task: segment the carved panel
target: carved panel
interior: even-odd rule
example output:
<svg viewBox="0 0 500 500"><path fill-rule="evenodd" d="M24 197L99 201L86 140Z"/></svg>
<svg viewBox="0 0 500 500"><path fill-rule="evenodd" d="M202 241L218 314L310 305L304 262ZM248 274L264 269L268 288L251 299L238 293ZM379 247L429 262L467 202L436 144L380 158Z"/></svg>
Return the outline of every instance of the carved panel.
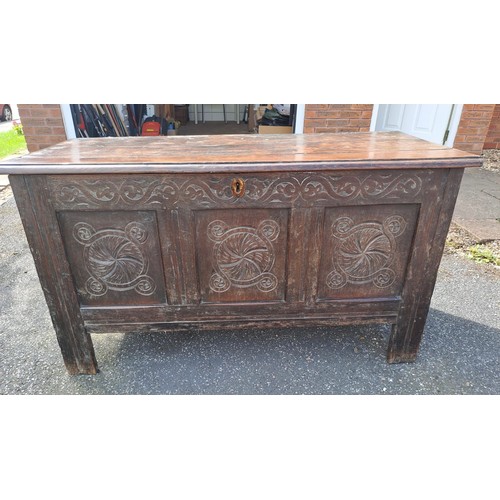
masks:
<svg viewBox="0 0 500 500"><path fill-rule="evenodd" d="M413 172L360 172L356 174L293 173L285 177L281 176L260 175L242 176L245 188L244 196L234 196L232 189L232 176L218 176L202 178L198 176L128 176L124 181L122 176L106 176L99 179L85 178L78 180L62 176L51 176L51 184L56 205L60 208L87 208L137 206L145 208L160 207L195 206L209 208L223 205L274 204L294 203L298 206L312 206L317 203L339 201L394 199L403 198L409 200L414 199L421 193L423 181L420 173Z"/></svg>
<svg viewBox="0 0 500 500"><path fill-rule="evenodd" d="M208 302L235 302L240 301L275 300L284 298L287 219L287 210L213 210L197 212L197 238L198 266L202 299Z"/></svg>
<svg viewBox="0 0 500 500"><path fill-rule="evenodd" d="M278 224L272 220L262 221L256 228L242 226L230 228L224 221L216 221L210 223L207 230L207 235L215 244L213 250L213 264L215 269L210 279L209 287L215 292L220 293L226 291L232 286L239 288L244 288L256 285L261 292L269 292L275 289L277 285L277 278L271 271L275 263L274 250L272 242L278 238L280 230Z"/></svg>
<svg viewBox="0 0 500 500"><path fill-rule="evenodd" d="M164 302L165 296L155 214L148 212L118 212L114 213L92 212L59 212L59 219L65 247L81 303L87 305L127 304L135 302L146 303Z"/></svg>
<svg viewBox="0 0 500 500"><path fill-rule="evenodd" d="M386 296L394 295L400 293L404 277L418 210L416 205L383 205L374 207L345 207L341 209L330 209L326 211L325 218L321 272L319 276L320 298L332 298Z"/></svg>

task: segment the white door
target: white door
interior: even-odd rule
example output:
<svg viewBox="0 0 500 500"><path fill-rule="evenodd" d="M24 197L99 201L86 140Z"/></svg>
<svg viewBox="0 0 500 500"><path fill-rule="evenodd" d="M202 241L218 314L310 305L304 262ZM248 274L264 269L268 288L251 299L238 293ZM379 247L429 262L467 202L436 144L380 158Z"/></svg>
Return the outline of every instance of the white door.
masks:
<svg viewBox="0 0 500 500"><path fill-rule="evenodd" d="M384 104L379 106L376 122L375 130L388 131L400 131L437 144L444 144L446 141L454 105L450 104Z"/></svg>

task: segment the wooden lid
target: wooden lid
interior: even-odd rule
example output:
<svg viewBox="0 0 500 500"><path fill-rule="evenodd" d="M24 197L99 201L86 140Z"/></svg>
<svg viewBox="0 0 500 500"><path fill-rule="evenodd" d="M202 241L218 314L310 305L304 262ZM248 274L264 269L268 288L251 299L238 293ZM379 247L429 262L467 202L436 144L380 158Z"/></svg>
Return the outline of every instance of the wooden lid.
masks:
<svg viewBox="0 0 500 500"><path fill-rule="evenodd" d="M308 163L307 168L312 170L358 168L419 168L426 166L437 168L480 166L483 160L480 156L428 142L399 132L368 132L364 133L337 133L264 135L252 134L228 135L98 138L69 140L23 157L0 163L0 173L134 173L187 172L208 171L212 172L233 171L271 171L304 169L304 163Z"/></svg>

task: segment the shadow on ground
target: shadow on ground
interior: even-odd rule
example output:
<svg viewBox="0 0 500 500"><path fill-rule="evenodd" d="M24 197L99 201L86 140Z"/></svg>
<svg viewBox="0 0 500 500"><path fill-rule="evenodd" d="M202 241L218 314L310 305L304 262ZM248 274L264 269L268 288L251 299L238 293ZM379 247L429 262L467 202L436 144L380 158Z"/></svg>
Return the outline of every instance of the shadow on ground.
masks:
<svg viewBox="0 0 500 500"><path fill-rule="evenodd" d="M95 376L70 376L66 373L54 332L15 205L11 198L0 210L0 394L496 394L500 393L498 362L500 350L500 331L498 327L498 278L483 267L455 255L448 255L443 258L419 356L414 364L389 365L384 361L390 327L379 325L354 327L208 332L197 332L158 334L105 334L92 336L101 373Z"/></svg>
<svg viewBox="0 0 500 500"><path fill-rule="evenodd" d="M424 342L417 362L412 364L389 365L385 361L385 352L389 334L389 326L374 326L307 329L268 330L244 332L193 332L187 333L115 335L113 340L102 340L94 335L101 371L102 387L111 392L161 394L476 394L498 393L500 389L498 375L498 355L500 344L500 331L432 309L429 315ZM87 386L87 381L77 381L78 385Z"/></svg>

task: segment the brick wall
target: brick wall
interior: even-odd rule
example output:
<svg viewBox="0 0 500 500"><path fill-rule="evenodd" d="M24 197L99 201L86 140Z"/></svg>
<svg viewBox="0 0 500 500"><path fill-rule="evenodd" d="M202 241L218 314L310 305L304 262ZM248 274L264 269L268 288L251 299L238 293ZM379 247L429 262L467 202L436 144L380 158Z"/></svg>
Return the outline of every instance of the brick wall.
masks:
<svg viewBox="0 0 500 500"><path fill-rule="evenodd" d="M500 149L500 104L496 104L493 112L485 143L483 147L485 149Z"/></svg>
<svg viewBox="0 0 500 500"><path fill-rule="evenodd" d="M453 144L456 148L480 154L483 148L500 148L500 104L465 104L463 110L456 138ZM373 104L306 104L305 111L304 133L335 132L350 132L369 131L373 108ZM18 108L29 151L33 152L65 140L67 140L59 104L19 104Z"/></svg>
<svg viewBox="0 0 500 500"><path fill-rule="evenodd" d="M474 153L481 153L486 140L495 107L495 104L464 104L458 129L453 146L458 149Z"/></svg>
<svg viewBox="0 0 500 500"><path fill-rule="evenodd" d="M306 104L305 110L304 133L339 132L352 132L369 131L373 108L373 104Z"/></svg>
<svg viewBox="0 0 500 500"><path fill-rule="evenodd" d="M20 118L27 143L27 146L30 153L66 140L66 134L59 104L18 104Z"/></svg>

